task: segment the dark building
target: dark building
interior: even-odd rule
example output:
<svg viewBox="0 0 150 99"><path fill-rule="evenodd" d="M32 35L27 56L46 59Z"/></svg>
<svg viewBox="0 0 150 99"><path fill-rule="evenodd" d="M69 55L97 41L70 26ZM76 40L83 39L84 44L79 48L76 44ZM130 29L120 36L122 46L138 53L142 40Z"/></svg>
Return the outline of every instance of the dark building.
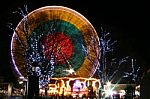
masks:
<svg viewBox="0 0 150 99"><path fill-rule="evenodd" d="M150 68L146 74L145 72L145 75L141 83L140 90L140 97L141 95L140 99L150 99Z"/></svg>

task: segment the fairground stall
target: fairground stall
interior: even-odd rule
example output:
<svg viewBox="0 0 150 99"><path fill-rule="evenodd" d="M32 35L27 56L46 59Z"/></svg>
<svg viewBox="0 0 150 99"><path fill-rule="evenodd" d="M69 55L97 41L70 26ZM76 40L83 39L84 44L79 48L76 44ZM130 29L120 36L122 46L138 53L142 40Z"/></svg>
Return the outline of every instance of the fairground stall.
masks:
<svg viewBox="0 0 150 99"><path fill-rule="evenodd" d="M97 96L99 92L99 88L101 87L100 82L100 80L95 78L89 78L75 77L77 78L69 77L64 77L60 78L52 78L50 79L50 83L48 84L47 93L48 96L54 95L65 96L70 96L70 95L74 97L78 96L80 97L84 96L88 97L88 96L92 95L96 97ZM45 95L45 86L43 89L41 86L40 91L40 95Z"/></svg>

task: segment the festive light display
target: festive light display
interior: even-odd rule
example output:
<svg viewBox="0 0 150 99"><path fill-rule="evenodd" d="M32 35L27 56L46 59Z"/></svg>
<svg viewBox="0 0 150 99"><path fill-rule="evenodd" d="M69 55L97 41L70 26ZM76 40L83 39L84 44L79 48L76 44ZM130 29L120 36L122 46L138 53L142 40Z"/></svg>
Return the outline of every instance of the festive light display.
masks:
<svg viewBox="0 0 150 99"><path fill-rule="evenodd" d="M84 94L87 97L91 95L90 92L90 91L94 91L93 92L95 96L95 97L99 95L99 90L101 86L100 80L95 78L89 78L77 77L71 78L73 77L62 77L58 78L51 78L51 82L48 85L48 94L49 96L54 95L62 96L61 95L67 96L72 95L70 96L76 97L78 95L79 97L83 97ZM44 95L45 93L45 89L40 88L40 94Z"/></svg>
<svg viewBox="0 0 150 99"><path fill-rule="evenodd" d="M99 65L100 52L100 48L99 39L97 34L94 28L88 20L83 16L79 13L69 8L60 6L47 6L35 10L30 13L26 12L27 13L23 13L22 9L20 12L23 18L14 30L14 33L12 37L11 46L11 51L12 59L16 73L20 76L35 75L39 76L40 80L40 85L46 85L42 83L48 82L48 78L54 77L58 77L69 76L73 74L78 77L92 77L96 70Z"/></svg>

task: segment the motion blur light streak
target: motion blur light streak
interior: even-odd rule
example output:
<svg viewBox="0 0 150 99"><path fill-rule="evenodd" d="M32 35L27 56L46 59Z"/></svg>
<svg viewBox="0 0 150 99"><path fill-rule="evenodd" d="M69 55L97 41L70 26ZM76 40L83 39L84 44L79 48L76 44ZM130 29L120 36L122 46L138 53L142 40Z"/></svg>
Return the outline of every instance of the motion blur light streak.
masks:
<svg viewBox="0 0 150 99"><path fill-rule="evenodd" d="M72 69L76 72L74 72L75 76L84 77L92 77L94 74L96 70L99 65L99 61L98 60L100 57L100 45L98 36L94 28L91 24L86 18L76 11L66 7L60 6L46 6L35 10L28 14L23 14L23 11L21 11L23 18L19 23L14 32L11 43L11 49L12 59L14 63L15 68L17 68L16 72L21 76L27 76L27 72L29 75L33 75L32 68L32 67L36 67L35 68L36 75L40 76L41 82L46 81L47 83L46 79L53 77L62 77L72 75L66 71Z"/></svg>

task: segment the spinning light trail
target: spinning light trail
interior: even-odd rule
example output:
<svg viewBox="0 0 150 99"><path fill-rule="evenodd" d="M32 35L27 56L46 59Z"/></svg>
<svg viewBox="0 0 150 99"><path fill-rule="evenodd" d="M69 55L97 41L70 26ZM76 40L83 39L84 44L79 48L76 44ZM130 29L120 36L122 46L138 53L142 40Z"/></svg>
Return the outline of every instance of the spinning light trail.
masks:
<svg viewBox="0 0 150 99"><path fill-rule="evenodd" d="M48 6L40 8L28 13L26 5L24 9L20 9L20 11L14 13L20 13L23 18L19 23L15 29L13 29L14 32L11 43L11 51L12 59L16 73L20 76L24 76L33 75L39 76L40 80L40 85L46 85L42 83L48 83L48 78L55 77L62 77L72 75L68 71L74 72L74 76L85 77L92 77L96 70L99 65L97 57L100 57L99 39L97 34L95 30L88 20L83 16L77 12L71 9L65 7L59 6ZM35 71L35 75L34 72L32 72Z"/></svg>

